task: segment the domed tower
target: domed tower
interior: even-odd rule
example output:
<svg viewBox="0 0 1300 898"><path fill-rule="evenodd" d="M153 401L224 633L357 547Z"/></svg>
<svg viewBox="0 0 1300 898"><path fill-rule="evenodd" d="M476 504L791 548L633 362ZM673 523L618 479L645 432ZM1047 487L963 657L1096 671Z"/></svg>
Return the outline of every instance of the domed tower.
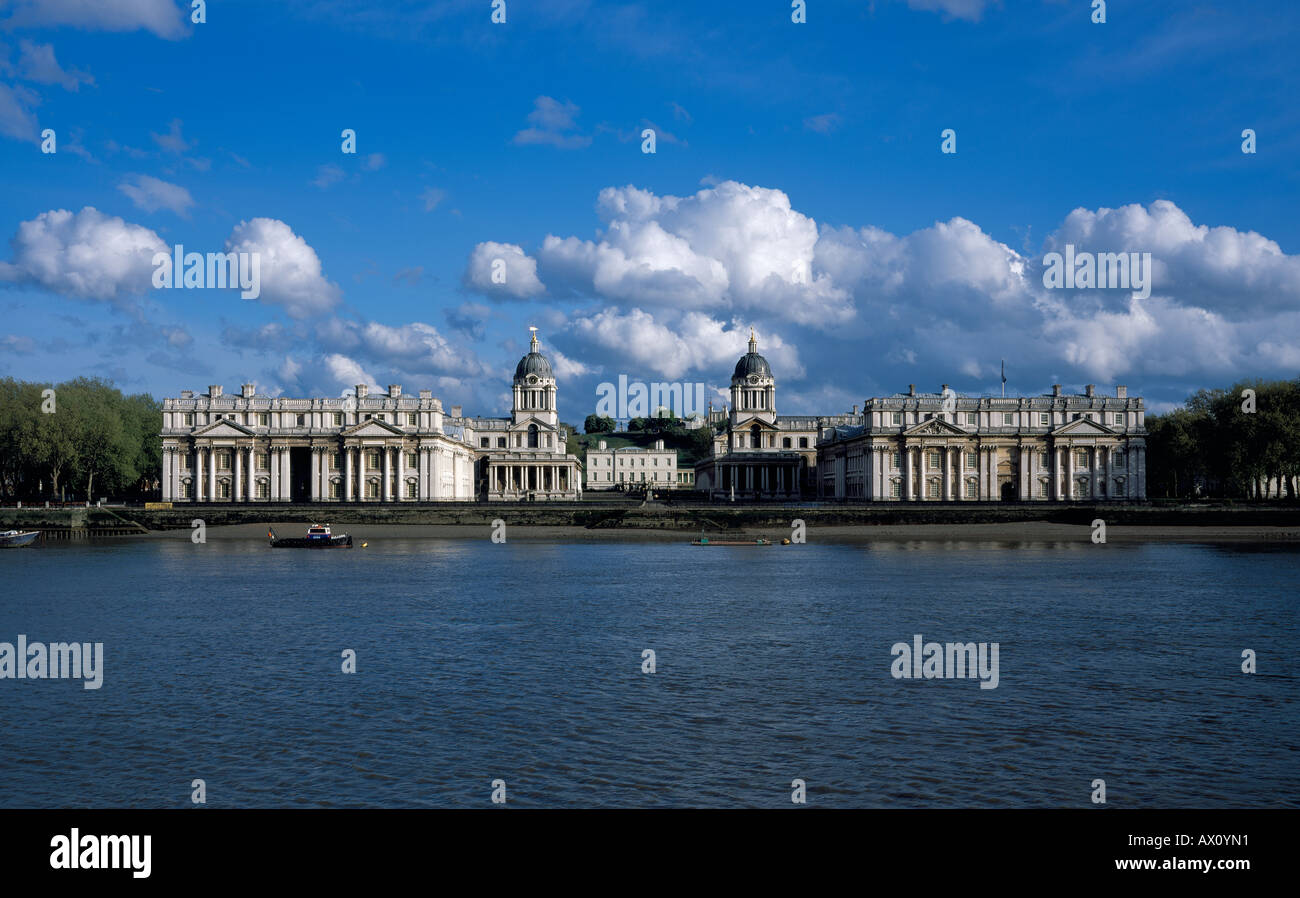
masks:
<svg viewBox="0 0 1300 898"><path fill-rule="evenodd" d="M536 328L531 328L530 351L522 357L517 365L513 381L513 405L512 409L513 423L517 425L532 421L541 421L553 428L558 427L558 414L556 408L556 383L550 362L540 351L540 345L536 335Z"/></svg>
<svg viewBox="0 0 1300 898"><path fill-rule="evenodd" d="M731 381L732 422L757 418L771 424L776 419L775 398L775 382L768 362L757 350L757 342L752 327L748 347L748 352L737 361Z"/></svg>

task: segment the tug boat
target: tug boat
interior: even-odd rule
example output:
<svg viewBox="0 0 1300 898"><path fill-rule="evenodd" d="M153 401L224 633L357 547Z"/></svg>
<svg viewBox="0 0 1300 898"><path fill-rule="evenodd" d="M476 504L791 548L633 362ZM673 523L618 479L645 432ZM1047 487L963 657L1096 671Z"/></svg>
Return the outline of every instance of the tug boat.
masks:
<svg viewBox="0 0 1300 898"><path fill-rule="evenodd" d="M313 524L308 529L306 538L279 538L273 528L268 528L268 536L270 547L275 548L323 548L352 547L352 537L348 534L332 535L330 525Z"/></svg>
<svg viewBox="0 0 1300 898"><path fill-rule="evenodd" d="M40 535L40 531L27 531L9 530L0 533L0 548L12 548L30 545L35 542Z"/></svg>

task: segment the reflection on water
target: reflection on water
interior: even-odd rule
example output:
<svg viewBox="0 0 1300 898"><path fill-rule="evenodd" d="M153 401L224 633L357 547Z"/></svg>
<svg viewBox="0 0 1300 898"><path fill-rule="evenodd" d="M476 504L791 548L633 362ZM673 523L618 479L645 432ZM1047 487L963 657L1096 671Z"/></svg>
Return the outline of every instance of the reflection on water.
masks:
<svg viewBox="0 0 1300 898"><path fill-rule="evenodd" d="M66 681L0 680L0 806L184 806L193 778L204 778L212 806L486 806L492 779L504 779L517 806L788 805L791 779L806 779L810 803L825 806L1083 806L1099 776L1112 806L1296 806L1300 792L1297 547L1060 541L882 540L867 544L699 549L676 543L491 543L485 540L373 539L365 550L270 551L263 540L151 541L3 552L0 640L103 641L104 687L92 692ZM981 691L976 680L894 680L890 647L917 634L928 640L1000 643L999 688ZM1240 673L1242 650L1257 652L1259 675ZM357 652L357 674L340 672L344 649ZM640 672L646 648L656 652L656 673Z"/></svg>

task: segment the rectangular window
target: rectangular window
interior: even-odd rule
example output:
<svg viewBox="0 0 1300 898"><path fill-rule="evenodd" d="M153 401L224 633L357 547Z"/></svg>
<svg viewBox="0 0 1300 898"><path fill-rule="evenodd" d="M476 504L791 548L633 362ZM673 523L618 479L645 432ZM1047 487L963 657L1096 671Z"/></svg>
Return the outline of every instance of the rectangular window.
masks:
<svg viewBox="0 0 1300 898"><path fill-rule="evenodd" d="M974 480L968 480L966 483L966 497L969 499L974 499L978 498L978 482Z"/></svg>
<svg viewBox="0 0 1300 898"><path fill-rule="evenodd" d="M1039 464L1044 467L1047 467L1049 464L1049 453L1044 450L1039 452Z"/></svg>
<svg viewBox="0 0 1300 898"><path fill-rule="evenodd" d="M220 470L230 470L231 464L231 453L227 451L223 451L218 454Z"/></svg>
<svg viewBox="0 0 1300 898"><path fill-rule="evenodd" d="M967 412L965 415L965 422L967 426L977 426L977 413Z"/></svg>
<svg viewBox="0 0 1300 898"><path fill-rule="evenodd" d="M299 413L296 417L296 426L301 427L305 426L306 422L305 415Z"/></svg>
<svg viewBox="0 0 1300 898"><path fill-rule="evenodd" d="M185 425L190 427L194 426L195 417L193 413L186 413L184 416L184 421Z"/></svg>
<svg viewBox="0 0 1300 898"><path fill-rule="evenodd" d="M1048 498L1048 481L1040 481L1038 489L1038 497L1044 499Z"/></svg>
<svg viewBox="0 0 1300 898"><path fill-rule="evenodd" d="M417 426L417 413L408 413L406 417L407 417L407 426Z"/></svg>
<svg viewBox="0 0 1300 898"><path fill-rule="evenodd" d="M340 484L337 482L331 482L329 485L329 497L332 499L338 499L340 496Z"/></svg>
<svg viewBox="0 0 1300 898"><path fill-rule="evenodd" d="M891 498L901 498L901 485L899 481L891 481Z"/></svg>
<svg viewBox="0 0 1300 898"><path fill-rule="evenodd" d="M799 448L804 449L808 448L808 437L799 437Z"/></svg>
<svg viewBox="0 0 1300 898"><path fill-rule="evenodd" d="M1014 423L1014 415L1011 413L1004 413L1002 417L1003 417L1003 426L1012 426Z"/></svg>
<svg viewBox="0 0 1300 898"><path fill-rule="evenodd" d="M896 470L900 469L901 457L901 453L897 451L891 452L891 469Z"/></svg>
<svg viewBox="0 0 1300 898"><path fill-rule="evenodd" d="M978 458L976 452L966 452L966 467L970 469L975 469L978 465Z"/></svg>
<svg viewBox="0 0 1300 898"><path fill-rule="evenodd" d="M189 471L192 466L192 460L190 455L187 451L180 455L180 469L183 471Z"/></svg>
<svg viewBox="0 0 1300 898"><path fill-rule="evenodd" d="M499 437L497 440L497 448L506 448L506 437Z"/></svg>
<svg viewBox="0 0 1300 898"><path fill-rule="evenodd" d="M417 493L417 483L413 481L409 481L407 484L407 499L414 499L418 498Z"/></svg>
<svg viewBox="0 0 1300 898"><path fill-rule="evenodd" d="M406 464L408 468L414 468L418 466L417 452L406 452Z"/></svg>
<svg viewBox="0 0 1300 898"><path fill-rule="evenodd" d="M481 448L490 448L490 438L486 437L482 437L480 440L480 444Z"/></svg>
<svg viewBox="0 0 1300 898"><path fill-rule="evenodd" d="M338 470L341 466L341 453L337 452L330 453L329 470Z"/></svg>
<svg viewBox="0 0 1300 898"><path fill-rule="evenodd" d="M938 469L941 465L941 453L936 450L931 450L927 452L927 463L931 469Z"/></svg>
<svg viewBox="0 0 1300 898"><path fill-rule="evenodd" d="M218 494L219 498L228 500L230 497L230 485L229 481L223 481L218 482Z"/></svg>
<svg viewBox="0 0 1300 898"><path fill-rule="evenodd" d="M258 417L259 419L259 425L264 427L269 426L269 414L265 413L260 413Z"/></svg>
<svg viewBox="0 0 1300 898"><path fill-rule="evenodd" d="M1123 426L1125 422L1124 421L1124 415L1121 413L1116 413L1114 416L1114 424L1118 426Z"/></svg>
<svg viewBox="0 0 1300 898"><path fill-rule="evenodd" d="M185 499L189 499L193 498L193 490L191 482L182 482L181 487L181 498Z"/></svg>
<svg viewBox="0 0 1300 898"><path fill-rule="evenodd" d="M269 453L256 453L256 469L259 471L269 471Z"/></svg>
<svg viewBox="0 0 1300 898"><path fill-rule="evenodd" d="M893 425L902 425L902 412L893 412L892 415L892 421Z"/></svg>
<svg viewBox="0 0 1300 898"><path fill-rule="evenodd" d="M929 498L939 498L940 494L940 483L937 481L930 481L927 485L927 494Z"/></svg>
<svg viewBox="0 0 1300 898"><path fill-rule="evenodd" d="M1040 426L1050 426L1050 413L1040 413L1039 418L1039 422Z"/></svg>
<svg viewBox="0 0 1300 898"><path fill-rule="evenodd" d="M269 481L263 480L258 480L256 483L256 498L266 500L264 499L269 499L270 492L269 487Z"/></svg>
<svg viewBox="0 0 1300 898"><path fill-rule="evenodd" d="M343 414L338 412L333 413L333 422L334 426L343 426Z"/></svg>
<svg viewBox="0 0 1300 898"><path fill-rule="evenodd" d="M379 497L379 483L376 481L368 481L366 487L366 492L367 498L376 499Z"/></svg>

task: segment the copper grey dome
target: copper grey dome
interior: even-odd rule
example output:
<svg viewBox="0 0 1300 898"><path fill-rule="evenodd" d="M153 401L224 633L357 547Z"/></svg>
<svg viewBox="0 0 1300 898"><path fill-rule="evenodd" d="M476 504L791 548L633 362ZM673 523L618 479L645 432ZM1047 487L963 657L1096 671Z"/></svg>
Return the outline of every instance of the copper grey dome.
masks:
<svg viewBox="0 0 1300 898"><path fill-rule="evenodd" d="M733 374L733 379L745 379L752 375L771 379L772 375L769 364L765 358L757 352L757 341L751 329L751 336L749 342L749 351L737 361Z"/></svg>
<svg viewBox="0 0 1300 898"><path fill-rule="evenodd" d="M529 374L541 379L553 379L554 377L550 362L539 350L539 344L534 332L531 340L529 353L522 357L517 365L514 377L516 381L525 379Z"/></svg>

